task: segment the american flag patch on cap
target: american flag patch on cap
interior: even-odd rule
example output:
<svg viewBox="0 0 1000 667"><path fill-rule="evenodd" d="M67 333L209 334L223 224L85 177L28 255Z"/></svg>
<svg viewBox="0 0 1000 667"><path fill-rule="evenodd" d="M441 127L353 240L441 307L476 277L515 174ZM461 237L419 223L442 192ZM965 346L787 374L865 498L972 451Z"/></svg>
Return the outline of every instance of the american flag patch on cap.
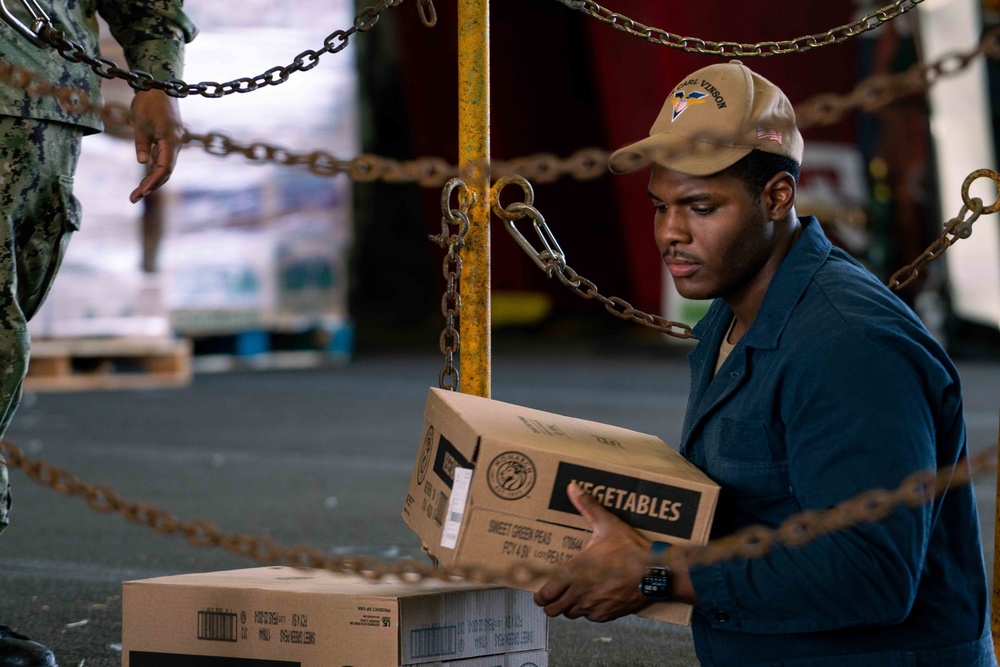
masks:
<svg viewBox="0 0 1000 667"><path fill-rule="evenodd" d="M757 128L757 139L765 139L774 141L780 145L782 144L782 133L772 128L763 129L759 125Z"/></svg>

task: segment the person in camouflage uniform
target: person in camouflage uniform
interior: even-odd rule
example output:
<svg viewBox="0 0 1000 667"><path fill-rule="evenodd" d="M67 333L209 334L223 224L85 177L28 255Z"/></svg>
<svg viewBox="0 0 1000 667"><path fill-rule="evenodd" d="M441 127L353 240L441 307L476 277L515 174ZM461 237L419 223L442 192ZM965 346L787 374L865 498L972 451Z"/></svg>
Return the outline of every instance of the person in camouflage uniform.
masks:
<svg viewBox="0 0 1000 667"><path fill-rule="evenodd" d="M72 233L79 229L80 206L73 194L73 180L83 136L103 130L99 116L92 111L75 114L61 107L53 96L34 96L22 89L0 84L0 438L6 430L20 400L22 382L26 374L30 347L27 323L41 305L58 270ZM183 11L183 0L54 0L44 8L54 27L95 57L99 51L98 13L107 23L113 36L122 45L130 68L145 71L161 80L181 78L184 45L192 40L197 31ZM129 198L135 204L165 182L171 175L179 148L180 121L176 101L159 90L136 92L131 107L137 159L148 171ZM35 46L6 23L0 22L0 59L33 70L51 82L84 90L92 100L101 100L101 79L87 65L66 61L54 49ZM0 624L0 667L46 667L56 665L50 650ZM0 456L0 533L8 525L11 496L6 466ZM8 0L7 7L25 25L31 25L30 17L16 0Z"/></svg>

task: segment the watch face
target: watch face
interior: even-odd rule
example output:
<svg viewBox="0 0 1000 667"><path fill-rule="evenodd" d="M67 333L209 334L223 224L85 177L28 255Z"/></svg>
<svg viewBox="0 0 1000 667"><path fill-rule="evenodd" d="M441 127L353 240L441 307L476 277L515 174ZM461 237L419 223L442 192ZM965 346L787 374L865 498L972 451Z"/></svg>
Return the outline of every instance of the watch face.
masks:
<svg viewBox="0 0 1000 667"><path fill-rule="evenodd" d="M670 568L658 567L651 567L646 569L645 575L642 580L640 586L641 593L651 600L669 600L673 592L673 576Z"/></svg>

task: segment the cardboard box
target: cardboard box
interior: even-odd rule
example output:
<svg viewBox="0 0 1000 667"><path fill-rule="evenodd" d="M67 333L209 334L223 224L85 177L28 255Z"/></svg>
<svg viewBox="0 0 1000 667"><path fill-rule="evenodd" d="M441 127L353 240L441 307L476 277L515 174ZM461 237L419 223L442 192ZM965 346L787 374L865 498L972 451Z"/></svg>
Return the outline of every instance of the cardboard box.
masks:
<svg viewBox="0 0 1000 667"><path fill-rule="evenodd" d="M27 326L33 338L126 337L169 337L172 333L159 275L143 273L136 269L120 270L101 268L100 261L108 257L108 253L98 253L90 260L78 261L79 255L67 258L41 307Z"/></svg>
<svg viewBox="0 0 1000 667"><path fill-rule="evenodd" d="M233 658L146 652L132 652L131 667L302 667L299 662L281 661L248 660ZM407 665L402 667L548 667L548 650L537 650L502 654L452 661L425 663L418 665ZM343 667L338 664L327 667Z"/></svg>
<svg viewBox="0 0 1000 667"><path fill-rule="evenodd" d="M426 552L443 565L482 565L500 569L519 563L541 566L564 564L585 548L590 536L589 523L574 510L565 490L575 480L613 512L650 539L679 544L706 544L720 487L657 437L613 426L557 415L470 395L431 388L426 407L424 433L402 514L405 521L421 537ZM690 624L692 607L678 603L661 603L645 608L640 615L682 625Z"/></svg>
<svg viewBox="0 0 1000 667"><path fill-rule="evenodd" d="M456 661L423 664L419 667L548 667L548 650L537 650L502 654Z"/></svg>
<svg viewBox="0 0 1000 667"><path fill-rule="evenodd" d="M429 581L415 584L386 580L375 582L352 576L286 567L265 567L230 571L170 576L123 583L123 667L161 667L198 665L204 667L292 667L397 667L401 665L432 665L521 667L529 662L544 666L529 656L524 663L497 657L483 663L471 659L499 654L532 651L543 657L547 646L547 617L532 601L530 593L510 588Z"/></svg>
<svg viewBox="0 0 1000 667"><path fill-rule="evenodd" d="M276 220L275 224L301 222L303 226L298 228L257 230L212 230L169 237L164 246L166 300L175 330L190 335L226 334L254 328L281 331L301 330L303 323L334 316L347 318L347 245L343 235L319 228L324 214L299 211Z"/></svg>

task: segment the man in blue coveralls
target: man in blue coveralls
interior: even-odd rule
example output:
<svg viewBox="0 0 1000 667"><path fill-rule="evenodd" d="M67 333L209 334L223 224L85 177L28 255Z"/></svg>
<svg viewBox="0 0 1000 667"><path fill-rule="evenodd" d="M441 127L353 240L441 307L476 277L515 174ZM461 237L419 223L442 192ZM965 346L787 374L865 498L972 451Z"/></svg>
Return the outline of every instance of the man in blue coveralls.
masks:
<svg viewBox="0 0 1000 667"><path fill-rule="evenodd" d="M968 455L959 375L946 354L907 307L863 267L829 243L815 217L797 217L794 206L803 145L791 105L781 90L737 61L698 69L672 90L648 137L612 154L611 170L624 171L652 162L649 193L654 206L654 238L681 296L715 300L693 331L699 342L690 355L691 387L680 452L722 486L712 537L719 538L756 523L774 528L796 512L829 508L872 488L894 489L913 472L951 467ZM996 666L988 624L988 596L975 499L970 484L949 488L922 507L898 509L880 522L860 524L795 547L780 543L760 558L737 558L674 573L636 566L609 577L587 576L617 564L638 563L667 545L649 542L574 486L568 492L578 510L593 523L594 534L586 550L567 566L566 576L549 581L535 596L549 615L604 621L632 613L655 600L676 600L695 605L692 631L699 660L706 666L862 667L869 666Z"/></svg>

